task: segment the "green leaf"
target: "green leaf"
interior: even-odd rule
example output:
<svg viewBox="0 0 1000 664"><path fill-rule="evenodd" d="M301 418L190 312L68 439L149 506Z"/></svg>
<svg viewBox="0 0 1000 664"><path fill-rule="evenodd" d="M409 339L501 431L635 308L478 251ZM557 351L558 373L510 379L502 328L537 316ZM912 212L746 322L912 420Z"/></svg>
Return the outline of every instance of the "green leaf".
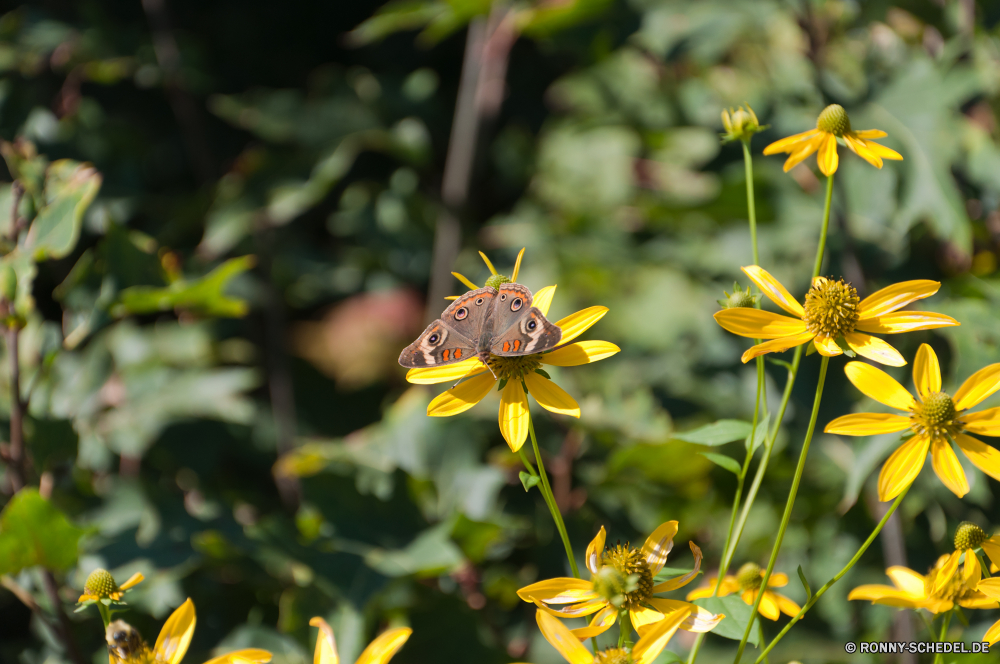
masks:
<svg viewBox="0 0 1000 664"><path fill-rule="evenodd" d="M751 453L755 452L766 439L768 434L770 414L767 414L762 421L758 421L756 429L753 435L753 440L751 444L751 438L749 433L745 441L746 448L751 451Z"/></svg>
<svg viewBox="0 0 1000 664"><path fill-rule="evenodd" d="M540 477L537 475L532 475L525 471L521 471L518 476L527 493L531 487L536 486L540 481Z"/></svg>
<svg viewBox="0 0 1000 664"><path fill-rule="evenodd" d="M654 580L656 583L660 583L690 573L693 568L664 567L655 575ZM697 575L701 575L703 572L699 571Z"/></svg>
<svg viewBox="0 0 1000 664"><path fill-rule="evenodd" d="M0 515L0 574L17 574L23 569L39 565L54 571L61 571L72 567L77 561L79 541L85 531L71 524L66 516L34 489L23 489L10 500Z"/></svg>
<svg viewBox="0 0 1000 664"><path fill-rule="evenodd" d="M364 556L365 564L387 577L397 577L415 574L422 577L436 576L444 572L449 572L465 564L462 552L449 537L449 523L443 523L421 533L407 546L401 549L393 550L373 549Z"/></svg>
<svg viewBox="0 0 1000 664"><path fill-rule="evenodd" d="M84 213L93 200L101 186L102 176L90 165L68 160L59 160L50 165L46 173L46 193L47 203L39 212L32 223L25 239L25 248L35 260L56 259L63 258L73 250L79 238Z"/></svg>
<svg viewBox="0 0 1000 664"><path fill-rule="evenodd" d="M672 438L698 444L710 446L717 446L745 438L751 433L751 423L739 420L721 420L690 431L672 434Z"/></svg>
<svg viewBox="0 0 1000 664"><path fill-rule="evenodd" d="M695 599L693 603L717 614L722 612L726 616L711 632L722 637L738 641L742 640L745 631L752 618L752 607L743 602L739 595L731 595L724 597ZM747 641L753 645L757 646L759 636L757 630L751 630Z"/></svg>
<svg viewBox="0 0 1000 664"><path fill-rule="evenodd" d="M112 306L112 313L117 316L132 314L143 314L180 309L214 317L242 317L248 312L248 305L244 300L226 296L224 292L233 278L251 268L255 263L254 256L244 256L228 260L204 277L192 280L179 280L166 287L135 286L123 290L116 305Z"/></svg>
<svg viewBox="0 0 1000 664"><path fill-rule="evenodd" d="M724 455L706 452L700 452L700 454L717 465L739 476L742 471L741 465L735 460Z"/></svg>
<svg viewBox="0 0 1000 664"><path fill-rule="evenodd" d="M799 565L797 569L798 575L801 582L805 590L806 594L806 603L808 603L812 596L812 593L810 585L805 575L801 565Z"/></svg>

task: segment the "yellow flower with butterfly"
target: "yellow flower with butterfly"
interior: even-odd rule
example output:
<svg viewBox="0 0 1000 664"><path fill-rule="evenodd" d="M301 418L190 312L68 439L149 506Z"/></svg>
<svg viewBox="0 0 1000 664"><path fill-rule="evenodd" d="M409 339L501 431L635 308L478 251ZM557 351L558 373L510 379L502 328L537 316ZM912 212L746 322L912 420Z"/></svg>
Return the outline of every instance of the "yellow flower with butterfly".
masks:
<svg viewBox="0 0 1000 664"><path fill-rule="evenodd" d="M552 324L546 318L557 287L549 285L533 295L529 289L516 282L525 249L521 249L510 278L498 274L487 257L480 253L492 274L482 289L459 273L452 273L471 290L454 301L400 356L399 363L408 369L407 380L418 385L461 381L428 404L428 416L442 417L461 414L480 402L496 386L500 387L499 427L511 450L517 452L527 439L530 420L528 394L549 412L580 417L580 408L575 399L552 381L542 367L546 365L564 367L586 364L605 359L620 351L617 345L604 341L583 341L570 343L601 319L608 311L607 307L593 306L574 313Z"/></svg>

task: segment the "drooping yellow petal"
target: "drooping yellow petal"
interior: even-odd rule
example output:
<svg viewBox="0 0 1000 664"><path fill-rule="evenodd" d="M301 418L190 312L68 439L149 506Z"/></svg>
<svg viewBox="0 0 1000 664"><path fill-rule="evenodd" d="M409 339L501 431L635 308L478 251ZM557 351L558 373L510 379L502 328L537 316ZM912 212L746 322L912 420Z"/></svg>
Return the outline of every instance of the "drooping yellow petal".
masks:
<svg viewBox="0 0 1000 664"><path fill-rule="evenodd" d="M685 597L686 600L691 601L698 599L712 596L716 584L717 578L708 578L705 582L706 584L689 591ZM723 596L722 588L721 587L718 596Z"/></svg>
<svg viewBox="0 0 1000 664"><path fill-rule="evenodd" d="M896 349L882 340L866 334L855 331L845 335L845 339L849 347L858 354L874 361L890 366L904 366L906 362Z"/></svg>
<svg viewBox="0 0 1000 664"><path fill-rule="evenodd" d="M768 588L778 588L786 586L789 581L787 574L778 572L774 572L768 580ZM763 577L763 572L761 576Z"/></svg>
<svg viewBox="0 0 1000 664"><path fill-rule="evenodd" d="M765 147L763 151L763 155L772 155L795 150L801 144L807 142L816 137L821 133L818 129L812 129L807 131L784 138L774 142Z"/></svg>
<svg viewBox="0 0 1000 664"><path fill-rule="evenodd" d="M602 565L602 557L605 546L606 536L605 528L601 526L600 530L587 547L585 558L587 568L592 574L596 574Z"/></svg>
<svg viewBox="0 0 1000 664"><path fill-rule="evenodd" d="M772 591L765 591L758 606L758 612L763 616L771 620L777 620L780 616L780 609ZM745 603L752 606L759 590L747 590L742 593L742 598Z"/></svg>
<svg viewBox="0 0 1000 664"><path fill-rule="evenodd" d="M909 608L920 608L922 598L890 586L877 584L861 585L851 590L848 596L848 600L867 600L877 604Z"/></svg>
<svg viewBox="0 0 1000 664"><path fill-rule="evenodd" d="M412 633L412 629L403 627L389 630L383 633L367 646L358 659L356 664L386 664L394 655L405 643Z"/></svg>
<svg viewBox="0 0 1000 664"><path fill-rule="evenodd" d="M594 615L587 627L572 629L571 632L574 636L581 640L597 636L608 630L617 621L618 613L618 609L610 604L594 614Z"/></svg>
<svg viewBox="0 0 1000 664"><path fill-rule="evenodd" d="M456 363L439 367L429 367L413 368L408 371L406 377L407 381L414 384L436 384L446 382L453 382L487 371L487 367L476 357Z"/></svg>
<svg viewBox="0 0 1000 664"><path fill-rule="evenodd" d="M748 307L738 307L720 310L713 315L715 319L721 327L734 334L750 338L765 339L775 339L801 333L806 330L806 325L802 320Z"/></svg>
<svg viewBox="0 0 1000 664"><path fill-rule="evenodd" d="M659 613L664 617L678 610L686 610L690 612L679 628L698 633L711 631L724 618L726 614L715 614L697 605L675 600L654 597L649 599L648 603ZM641 637L645 632L645 626L641 628L633 622ZM662 620L659 616L656 620Z"/></svg>
<svg viewBox="0 0 1000 664"><path fill-rule="evenodd" d="M517 452L524 444L528 435L530 413L527 398L519 380L511 379L507 383L502 392L498 415L499 427L502 434L512 451Z"/></svg>
<svg viewBox="0 0 1000 664"><path fill-rule="evenodd" d="M598 306L592 306L569 315L554 324L562 330L562 336L560 342L564 344L574 339L579 336L601 319L608 311L608 307Z"/></svg>
<svg viewBox="0 0 1000 664"><path fill-rule="evenodd" d="M915 401L913 396L899 383L884 371L866 363L856 361L847 363L845 367L845 374L852 384L865 395L883 404L901 411L908 411Z"/></svg>
<svg viewBox="0 0 1000 664"><path fill-rule="evenodd" d="M491 373L474 377L459 384L434 398L428 406L427 415L436 417L452 416L466 411L471 408L484 398L494 387L495 381Z"/></svg>
<svg viewBox="0 0 1000 664"><path fill-rule="evenodd" d="M143 574L136 572L131 576L123 583L119 586L120 590L126 590L135 586L142 582L144 578Z"/></svg>
<svg viewBox="0 0 1000 664"><path fill-rule="evenodd" d="M903 311L885 314L880 316L859 321L855 329L865 332L877 334L894 334L913 331L960 325L958 321L949 316L932 312L912 311Z"/></svg>
<svg viewBox="0 0 1000 664"><path fill-rule="evenodd" d="M479 287L470 280L463 275L457 272L450 272L454 277L460 281L471 290L478 290Z"/></svg>
<svg viewBox="0 0 1000 664"><path fill-rule="evenodd" d="M516 282L524 253L525 253L526 248L522 248L518 254L516 260L515 265L511 277L511 282Z"/></svg>
<svg viewBox="0 0 1000 664"><path fill-rule="evenodd" d="M814 346L821 355L829 357L835 357L842 354L843 350L833 338L817 336L813 340Z"/></svg>
<svg viewBox="0 0 1000 664"><path fill-rule="evenodd" d="M931 446L932 465L935 472L944 485L961 499L969 490L967 479L959 461L947 440L938 438L934 440Z"/></svg>
<svg viewBox="0 0 1000 664"><path fill-rule="evenodd" d="M965 410L975 406L1000 389L1000 363L987 366L970 376L961 386L955 394L953 399L957 410Z"/></svg>
<svg viewBox="0 0 1000 664"><path fill-rule="evenodd" d="M541 288L537 293L533 294L532 305L540 310L543 316L547 316L553 300L557 285L552 285ZM564 331L562 342L566 340Z"/></svg>
<svg viewBox="0 0 1000 664"><path fill-rule="evenodd" d="M561 608L555 608L548 603L537 601L534 602L537 607L554 616L566 618L580 618L588 616L602 609L609 604L605 598L598 597L598 598L564 606Z"/></svg>
<svg viewBox="0 0 1000 664"><path fill-rule="evenodd" d="M1000 641L1000 619L987 630L982 639L987 642L991 646Z"/></svg>
<svg viewBox="0 0 1000 664"><path fill-rule="evenodd" d="M954 438L957 445L972 463L983 472L996 480L1000 481L1000 451L993 447L971 436L964 434L957 434Z"/></svg>
<svg viewBox="0 0 1000 664"><path fill-rule="evenodd" d="M983 551L990 559L995 566L1000 559L1000 536L994 536L981 544ZM981 582L979 589L983 592L987 592L983 588ZM995 597L1000 600L1000 594L995 595L990 595ZM1000 585L1000 579L996 582Z"/></svg>
<svg viewBox="0 0 1000 664"><path fill-rule="evenodd" d="M928 437L918 434L909 439L892 454L882 467L878 482L879 499L884 502L894 499L907 487L912 483L922 468L926 458L930 442Z"/></svg>
<svg viewBox="0 0 1000 664"><path fill-rule="evenodd" d="M817 156L817 163L821 172L827 176L833 175L837 170L839 161L836 138L831 134L825 137L819 148L819 152ZM775 611L777 609L775 604Z"/></svg>
<svg viewBox="0 0 1000 664"><path fill-rule="evenodd" d="M531 395L542 407L554 413L568 415L580 418L580 407L572 397L552 381L537 373L533 372L524 376L524 380Z"/></svg>
<svg viewBox="0 0 1000 664"><path fill-rule="evenodd" d="M490 271L492 275L497 275L498 273L489 259L482 251L478 251L479 254L484 261Z"/></svg>
<svg viewBox="0 0 1000 664"><path fill-rule="evenodd" d="M964 425L965 430L974 433L994 437L1000 436L1000 407L995 407L978 412L963 414L961 420Z"/></svg>
<svg viewBox="0 0 1000 664"><path fill-rule="evenodd" d="M897 160L903 160L903 157L897 152L881 144L868 140L863 140L864 146L874 154L882 159Z"/></svg>
<svg viewBox="0 0 1000 664"><path fill-rule="evenodd" d="M635 645L632 651L632 657L635 664L651 664L667 645L674 634L689 615L689 610L679 609L665 616L663 620L659 621L643 635Z"/></svg>
<svg viewBox="0 0 1000 664"><path fill-rule="evenodd" d="M673 538L676 534L678 529L678 523L675 519L664 523L657 527L644 543L640 553L650 567L651 573L655 576L663 567L669 553L673 546Z"/></svg>
<svg viewBox="0 0 1000 664"><path fill-rule="evenodd" d="M864 141L848 134L843 135L845 143L849 149L875 167L881 169L883 163L880 157L867 148Z"/></svg>
<svg viewBox="0 0 1000 664"><path fill-rule="evenodd" d="M950 554L941 555L936 564L937 572L933 585L929 590L930 595L937 594L942 591L952 583L959 566L962 551L955 551Z"/></svg>
<svg viewBox="0 0 1000 664"><path fill-rule="evenodd" d="M799 612L801 608L799 605L789 598L779 593L769 591L769 594L772 595L777 604L778 607L781 612L791 617L795 617Z"/></svg>
<svg viewBox="0 0 1000 664"><path fill-rule="evenodd" d="M609 342L596 340L589 340L569 344L558 348L551 352L543 354L539 359L544 364L556 366L575 366L600 361L620 352L620 348L616 345Z"/></svg>
<svg viewBox="0 0 1000 664"><path fill-rule="evenodd" d="M932 280L912 280L895 284L879 290L862 300L859 305L859 320L868 320L897 310L917 300L928 297L936 293L940 287L940 283Z"/></svg>
<svg viewBox="0 0 1000 664"><path fill-rule="evenodd" d="M684 586L697 576L700 570L703 555L701 550L693 541L689 541L689 545L691 549L694 559L694 566L691 571L683 575L656 585L653 587L652 594L672 591Z"/></svg>
<svg viewBox="0 0 1000 664"><path fill-rule="evenodd" d="M804 317L804 309L779 281L761 267L754 265L741 268L744 273L757 285L766 296L785 311L799 318Z"/></svg>
<svg viewBox="0 0 1000 664"><path fill-rule="evenodd" d="M928 344L923 343L918 350L914 361L913 374L914 383L918 393L922 398L926 398L929 394L941 391L941 374L939 362L936 354Z"/></svg>
<svg viewBox="0 0 1000 664"><path fill-rule="evenodd" d="M910 425L909 417L893 414L869 413L857 413L836 418L826 425L823 432L840 435L863 436L890 433L906 430Z"/></svg>
<svg viewBox="0 0 1000 664"><path fill-rule="evenodd" d="M272 657L272 653L266 650L254 648L233 651L211 659L203 664L265 664L271 661Z"/></svg>
<svg viewBox="0 0 1000 664"><path fill-rule="evenodd" d="M593 589L592 583L586 580L564 577L558 577L537 582L521 588L516 592L523 601L530 602L539 601L549 604L567 604L594 599L599 596Z"/></svg>
<svg viewBox="0 0 1000 664"><path fill-rule="evenodd" d="M918 597L922 596L924 592L925 577L922 575L908 568L901 566L892 566L885 571L897 588Z"/></svg>
<svg viewBox="0 0 1000 664"><path fill-rule="evenodd" d="M160 632L154 647L154 654L157 659L165 664L178 664L183 658L186 653L193 635L196 622L195 606L189 597L180 607L173 612L164 624Z"/></svg>
<svg viewBox="0 0 1000 664"><path fill-rule="evenodd" d="M591 664L594 660L593 656L560 620L542 611L536 611L536 620L540 630L547 641L571 664Z"/></svg>
<svg viewBox="0 0 1000 664"><path fill-rule="evenodd" d="M825 135L821 134L799 145L798 149L790 152L789 156L783 164L783 171L786 173L817 151L822 145L825 139Z"/></svg>
<svg viewBox="0 0 1000 664"><path fill-rule="evenodd" d="M334 633L332 629L324 619L320 617L314 617L310 619L309 625L319 628L314 653L314 659L313 664L339 664L339 658Z"/></svg>
<svg viewBox="0 0 1000 664"><path fill-rule="evenodd" d="M741 358L742 362L746 363L759 356L769 353L783 352L793 347L801 345L812 340L815 335L811 332L806 331L800 334L764 342L760 344L756 345L745 351Z"/></svg>
<svg viewBox="0 0 1000 664"><path fill-rule="evenodd" d="M1000 600L1000 577L992 577L984 580L981 580L976 589L980 592L996 600Z"/></svg>
<svg viewBox="0 0 1000 664"><path fill-rule="evenodd" d="M887 133L884 131L876 129L871 129L867 130L858 130L852 132L855 137L862 139L874 139L886 137Z"/></svg>

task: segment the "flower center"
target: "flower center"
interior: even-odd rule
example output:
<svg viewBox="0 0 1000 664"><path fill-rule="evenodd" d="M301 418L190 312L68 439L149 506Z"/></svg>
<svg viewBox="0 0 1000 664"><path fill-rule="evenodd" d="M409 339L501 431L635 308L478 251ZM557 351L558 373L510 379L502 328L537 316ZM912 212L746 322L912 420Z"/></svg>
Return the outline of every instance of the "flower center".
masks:
<svg viewBox="0 0 1000 664"><path fill-rule="evenodd" d="M615 605L626 608L636 608L651 596L653 585L653 574L641 552L632 548L627 543L623 545L619 544L605 551L602 561L604 567L610 567L615 574L608 572L603 577L599 574L594 588ZM604 591L616 591L614 596L608 596L598 589L598 585L605 585Z"/></svg>
<svg viewBox="0 0 1000 664"><path fill-rule="evenodd" d="M911 429L920 434L929 436L933 439L942 438L947 435L953 436L961 432L962 427L956 420L957 414L953 400L949 395L943 392L936 392L927 396L921 403L917 403L912 406L910 415Z"/></svg>
<svg viewBox="0 0 1000 664"><path fill-rule="evenodd" d="M851 127L848 115L843 107L837 104L831 104L824 109L818 117L817 122L817 128L822 131L833 134L834 136L841 137L846 133L851 132Z"/></svg>
<svg viewBox="0 0 1000 664"><path fill-rule="evenodd" d="M532 372L541 366L540 360L541 354L535 354L519 357L503 357L491 355L488 364L498 379L503 380L520 380L523 376Z"/></svg>
<svg viewBox="0 0 1000 664"><path fill-rule="evenodd" d="M506 276L498 274L494 274L489 277L486 282L485 286L497 289L503 284L512 282L510 278Z"/></svg>
<svg viewBox="0 0 1000 664"><path fill-rule="evenodd" d="M89 595L101 598L109 598L114 594L120 592L119 586L115 581L113 577L107 570L99 568L90 573L86 580L84 588L85 592Z"/></svg>
<svg viewBox="0 0 1000 664"><path fill-rule="evenodd" d="M818 276L806 295L803 320L806 324L808 331L818 336L836 339L854 331L859 315L859 307L860 299L855 288L841 279L835 281Z"/></svg>
<svg viewBox="0 0 1000 664"><path fill-rule="evenodd" d="M954 541L955 549L961 551L978 548L982 543L988 539L987 533L976 524L968 521L963 521L958 527L955 534Z"/></svg>
<svg viewBox="0 0 1000 664"><path fill-rule="evenodd" d="M630 652L620 648L611 648L595 653L593 664L632 664L633 661Z"/></svg>
<svg viewBox="0 0 1000 664"><path fill-rule="evenodd" d="M737 573L736 578L741 590L754 590L760 588L762 581L761 573L762 569L757 563L749 562L743 565Z"/></svg>

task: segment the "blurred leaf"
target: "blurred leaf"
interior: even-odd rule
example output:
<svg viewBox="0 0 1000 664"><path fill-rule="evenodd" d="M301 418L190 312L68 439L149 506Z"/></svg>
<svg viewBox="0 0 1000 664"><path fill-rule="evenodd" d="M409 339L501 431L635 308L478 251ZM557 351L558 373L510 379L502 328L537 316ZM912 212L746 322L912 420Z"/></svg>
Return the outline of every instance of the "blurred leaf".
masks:
<svg viewBox="0 0 1000 664"><path fill-rule="evenodd" d="M751 423L739 420L724 419L686 432L677 432L670 434L672 438L692 443L710 446L718 446L749 437L752 430Z"/></svg>
<svg viewBox="0 0 1000 664"><path fill-rule="evenodd" d="M23 569L39 565L49 570L60 571L68 569L76 563L79 541L85 531L71 524L67 517L33 488L26 488L16 493L0 513L0 574L17 574Z"/></svg>
<svg viewBox="0 0 1000 664"><path fill-rule="evenodd" d="M742 473L742 466L735 460L724 455L706 452L699 452L700 455L708 459L717 465L733 473L738 476Z"/></svg>
<svg viewBox="0 0 1000 664"><path fill-rule="evenodd" d="M403 549L390 550L375 549L363 556L367 565L384 575L390 577L408 576L414 574L422 577L433 576L454 570L463 564L464 559L461 550L449 539L449 530L445 523L425 531Z"/></svg>
<svg viewBox="0 0 1000 664"><path fill-rule="evenodd" d="M45 193L48 201L32 222L24 242L25 249L37 260L56 259L64 257L74 249L78 240L84 213L100 189L102 177L92 166L69 160L60 160L51 164L46 173Z"/></svg>
<svg viewBox="0 0 1000 664"><path fill-rule="evenodd" d="M530 488L537 485L540 481L540 477L537 475L532 475L524 471L519 471L519 478L526 492L530 491Z"/></svg>
<svg viewBox="0 0 1000 664"><path fill-rule="evenodd" d="M742 640L745 630L752 617L752 607L744 602L738 594L723 597L695 599L693 603L703 607L712 612L725 614L725 618L713 629L712 633L725 638L738 641ZM758 645L759 635L757 630L751 629L748 642L754 646Z"/></svg>
<svg viewBox="0 0 1000 664"><path fill-rule="evenodd" d="M121 291L118 303L111 308L114 315L143 314L178 309L213 317L243 317L249 309L245 300L226 296L225 291L233 278L253 267L255 259L252 255L228 260L203 277L192 280L179 280L162 289L145 286L134 286Z"/></svg>
<svg viewBox="0 0 1000 664"><path fill-rule="evenodd" d="M800 564L797 568L798 576L801 582L806 593L806 605L812 597L812 591L809 583L806 577L801 565Z"/></svg>

